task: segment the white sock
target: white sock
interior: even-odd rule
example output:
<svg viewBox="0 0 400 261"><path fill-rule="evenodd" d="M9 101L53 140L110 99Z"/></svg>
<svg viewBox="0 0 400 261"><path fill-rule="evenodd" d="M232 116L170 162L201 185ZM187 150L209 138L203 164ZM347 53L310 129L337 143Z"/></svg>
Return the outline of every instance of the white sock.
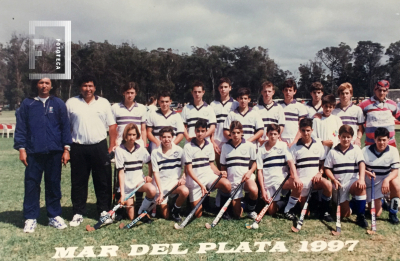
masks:
<svg viewBox="0 0 400 261"><path fill-rule="evenodd" d="M146 197L145 197L140 208L140 210L145 211L147 211L150 206L153 202L154 198L150 199ZM141 214L140 212L139 214Z"/></svg>
<svg viewBox="0 0 400 261"><path fill-rule="evenodd" d="M284 213L286 213L290 211L297 203L298 202L298 198L290 197L288 202L285 208Z"/></svg>

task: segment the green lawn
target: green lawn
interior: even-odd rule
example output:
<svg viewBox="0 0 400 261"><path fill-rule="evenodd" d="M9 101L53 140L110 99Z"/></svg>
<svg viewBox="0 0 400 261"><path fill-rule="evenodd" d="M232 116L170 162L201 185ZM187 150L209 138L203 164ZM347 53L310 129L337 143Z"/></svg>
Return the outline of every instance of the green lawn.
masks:
<svg viewBox="0 0 400 261"><path fill-rule="evenodd" d="M44 204L44 187L42 187L41 204L41 213L35 233L31 234L23 233L24 220L22 215L24 167L19 161L17 151L12 149L13 140L0 138L0 196L1 200L0 211L0 260L51 260L56 253L55 247L76 247L75 256L79 254L85 246L94 246L94 254L99 255L101 251L101 246L119 246L118 257L106 257L115 260L125 260L129 259L148 260L307 260L393 260L400 259L399 239L400 235L400 226L393 226L386 221L388 216L386 211L378 220L377 226L378 234L373 236L367 235L365 230L360 228L354 224L355 216L342 222L342 235L336 238L330 235L330 228L325 224L317 220L306 219L302 230L297 234L290 231L291 222L281 218L273 218L265 216L258 230L247 230L244 225L250 220L244 218L228 222L223 220L212 230L204 229L204 223L213 221L213 216L209 215L193 221L185 229L177 231L173 229L173 221L160 219L156 219L152 224L140 224L136 227L127 231L118 229L118 223L90 233L84 229L87 224L93 225L96 221L95 197L91 180L88 203L88 216L81 226L74 228L70 227L62 231L47 226L47 219ZM62 185L62 193L63 217L69 221L72 217L72 209L70 197L70 168L63 168ZM216 253L215 249L204 254L199 253L199 243L215 243L218 249L224 241L228 244L224 249L238 248L241 242L248 242L251 253ZM188 250L187 255L149 255L152 250L152 244L175 244L181 243L180 250ZM149 253L141 256L128 256L131 250L131 245L137 244L150 246ZM339 246L344 242L350 240L359 240L353 251L347 251L349 245L344 246L340 251L333 252L335 246ZM284 241L288 252L269 252L273 246L278 247L280 241ZM266 246L266 252L256 252L260 246L255 246L255 242L271 242L272 247ZM308 241L308 252L299 252L301 241ZM311 252L311 243L315 251L320 245L324 246L328 243L328 248L319 252ZM95 258L87 258L84 260L105 260L104 256ZM246 243L242 243L242 251L246 249ZM169 246L170 252L173 246ZM399 139L400 135L395 136Z"/></svg>

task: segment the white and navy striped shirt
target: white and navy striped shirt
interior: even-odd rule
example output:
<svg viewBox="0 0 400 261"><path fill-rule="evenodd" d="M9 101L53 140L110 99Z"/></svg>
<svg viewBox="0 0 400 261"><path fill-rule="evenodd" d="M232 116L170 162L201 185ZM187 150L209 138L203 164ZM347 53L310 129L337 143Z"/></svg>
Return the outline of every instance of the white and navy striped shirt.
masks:
<svg viewBox="0 0 400 261"><path fill-rule="evenodd" d="M231 122L234 121L238 121L242 124L243 128L243 139L247 139L255 135L259 130L263 130L264 129L264 125L262 120L258 112L258 111L251 109L253 108L248 108L248 110L245 114L241 114L238 110L238 109L235 110L230 112L224 123L224 130L228 130L229 132ZM253 141L253 144L256 144L257 141Z"/></svg>
<svg viewBox="0 0 400 261"><path fill-rule="evenodd" d="M323 111L322 106L322 105L318 107L317 108L313 106L312 101L311 99L310 101L306 102L305 105L307 112L307 118L309 118L313 119L315 114L320 113L321 115Z"/></svg>
<svg viewBox="0 0 400 261"><path fill-rule="evenodd" d="M359 177L359 164L364 161L363 154L361 150L358 146L353 146L351 143L349 148L343 153L340 148L340 143L331 150L329 152L325 160L324 166L332 171L335 178L344 186L352 185L348 183L353 179Z"/></svg>
<svg viewBox="0 0 400 261"><path fill-rule="evenodd" d="M376 145L374 144L364 147L362 150L366 165L367 170L371 171L371 170L375 172L376 176L375 182L379 182L388 176L393 169L399 169L400 167L399 153L397 148L388 145L384 151L379 154L376 150Z"/></svg>
<svg viewBox="0 0 400 261"><path fill-rule="evenodd" d="M205 102L200 107L196 107L194 104L190 103L185 106L182 111L181 116L184 124L186 125L189 136L193 138L196 136L195 133L195 125L198 120L203 119L207 120L208 122L208 128L212 125L216 125L216 117L213 108L210 106ZM209 136L205 139L209 140Z"/></svg>
<svg viewBox="0 0 400 261"><path fill-rule="evenodd" d="M163 127L169 126L172 127L175 133L175 135L172 140L174 140L178 134L183 134L184 130L184 127L183 122L181 117L177 112L173 111L167 116L164 115L160 109L156 111L154 111L149 113L146 123L147 127L151 127L152 129L152 134L160 141L159 132ZM155 144L151 143L153 147L151 148L155 150Z"/></svg>
<svg viewBox="0 0 400 261"><path fill-rule="evenodd" d="M332 114L338 116L341 120L343 125L346 124L352 127L352 128L354 132L353 141L357 138L357 132L359 127L358 125L364 124L365 120L365 117L362 110L359 106L357 106L352 103L346 108L341 108L339 103L332 112Z"/></svg>
<svg viewBox="0 0 400 261"><path fill-rule="evenodd" d="M125 128L127 124L132 123L136 124L138 127L139 133L141 133L141 124L146 123L147 109L145 106L136 102L134 104L131 108L127 108L123 102L112 105L112 112L115 120L118 126L117 127L118 136L117 139L117 145L121 144L123 137L123 133Z"/></svg>
<svg viewBox="0 0 400 261"><path fill-rule="evenodd" d="M300 118L308 116L307 112L306 107L302 104L294 99L293 99L291 103L287 104L283 100L278 102L279 105L283 108L285 116L285 127L281 135L282 138L289 139L294 139L297 133L299 128L298 123Z"/></svg>
<svg viewBox="0 0 400 261"><path fill-rule="evenodd" d="M263 138L265 139L267 132L267 127L272 124L276 124L280 126L285 127L285 115L282 106L280 106L275 102L271 103L273 104L267 105L263 104L258 104L257 106L253 107L254 110L258 112L262 119L264 126L264 131Z"/></svg>
<svg viewBox="0 0 400 261"><path fill-rule="evenodd" d="M282 182L282 177L285 178L288 172L288 166L287 161L294 159L289 151L286 142L278 141L269 151L266 150L265 145L259 148L257 155L257 169L263 170L264 184L266 187L270 187Z"/></svg>
<svg viewBox="0 0 400 261"><path fill-rule="evenodd" d="M252 162L256 160L256 148L254 144L249 142L246 142L243 138L236 148L232 144L232 140L230 140L222 146L222 150L220 160L221 165L226 167L228 175L228 179L232 184L236 184L240 183L242 179L244 174L250 169Z"/></svg>
<svg viewBox="0 0 400 261"><path fill-rule="evenodd" d="M302 139L298 139L300 140L289 149L293 157L294 162L296 165L296 167L299 178L305 177L314 176L319 172L319 161L325 159L325 151L321 142L319 139L312 139L312 143L308 147L303 143Z"/></svg>
<svg viewBox="0 0 400 261"><path fill-rule="evenodd" d="M161 184L167 184L171 181L175 180L179 180L182 172L183 160L183 149L172 142L172 147L168 154L164 154L162 151L162 145L156 149L152 151L151 156L152 167L154 172L158 172Z"/></svg>
<svg viewBox="0 0 400 261"><path fill-rule="evenodd" d="M230 111L234 110L238 107L238 103L239 102L235 101L231 96L230 99L224 103L220 101L214 100L210 105L214 110L214 112L216 116L217 123L216 125L216 129L214 134L214 138L216 141L223 142L227 142L227 139L224 137L223 132L223 125Z"/></svg>

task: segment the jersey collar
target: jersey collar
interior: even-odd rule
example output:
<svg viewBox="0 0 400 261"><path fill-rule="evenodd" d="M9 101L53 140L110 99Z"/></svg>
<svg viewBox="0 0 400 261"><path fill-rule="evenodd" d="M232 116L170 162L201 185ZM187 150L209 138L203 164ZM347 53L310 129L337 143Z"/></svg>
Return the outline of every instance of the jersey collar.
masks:
<svg viewBox="0 0 400 261"><path fill-rule="evenodd" d="M221 100L221 99L217 101L219 102L223 105L221 106L224 106L230 102L233 102L234 101L232 97L230 97L224 104Z"/></svg>
<svg viewBox="0 0 400 261"><path fill-rule="evenodd" d="M160 145L157 149L157 150L159 154L160 155L165 158L167 158L172 155L177 151L177 146L176 144L172 142L172 146L171 149L172 153L168 156L167 155L163 153L162 149L162 145Z"/></svg>
<svg viewBox="0 0 400 261"><path fill-rule="evenodd" d="M242 144L246 143L245 139L243 138L242 137L241 141L237 146L236 148L232 143L232 139L228 140L227 144L229 144L232 148L236 149Z"/></svg>
<svg viewBox="0 0 400 261"><path fill-rule="evenodd" d="M189 104L193 106L197 111L200 111L203 107L207 107L209 105L204 101L203 100L203 105L201 105L198 109L195 105L194 102L190 102Z"/></svg>
<svg viewBox="0 0 400 261"><path fill-rule="evenodd" d="M308 146L306 146L303 142L301 137L296 144L296 145L300 146L301 145L307 148L307 149L311 149L309 148L315 143L317 142L312 138L311 137L312 141L311 144Z"/></svg>
<svg viewBox="0 0 400 261"><path fill-rule="evenodd" d="M288 104L285 103L284 98L283 100L279 102L282 104L285 104L287 106L290 104L295 104L297 102L296 99L294 99Z"/></svg>
<svg viewBox="0 0 400 261"><path fill-rule="evenodd" d="M373 96L369 99L372 99L370 100L376 103L385 103L388 99L386 96L385 99L381 102L374 96L376 95Z"/></svg>
<svg viewBox="0 0 400 261"><path fill-rule="evenodd" d="M340 109L345 112L352 106L353 106L353 104L351 101L350 105L343 109L343 107L342 109L339 102L336 106L336 108Z"/></svg>
<svg viewBox="0 0 400 261"><path fill-rule="evenodd" d="M321 109L322 106L322 102L321 105L321 106L320 106L317 108L314 107L312 103L312 100L309 101L305 104L312 108L317 112Z"/></svg>
<svg viewBox="0 0 400 261"><path fill-rule="evenodd" d="M376 144L372 144L374 145L370 145L368 149L378 158L380 158L384 153L389 151L389 147L390 145L387 146L383 152L379 153L376 150Z"/></svg>
<svg viewBox="0 0 400 261"><path fill-rule="evenodd" d="M340 144L337 144L334 148L335 150L343 154L344 155L348 152L354 148L354 147L351 143L348 149L344 152L340 149Z"/></svg>
<svg viewBox="0 0 400 261"><path fill-rule="evenodd" d="M155 112L159 114L160 114L166 119L167 119L171 116L175 114L176 114L176 112L172 110L171 109L171 113L167 116L166 116L162 113L161 109L159 109Z"/></svg>
<svg viewBox="0 0 400 261"><path fill-rule="evenodd" d="M125 106L124 102L120 102L120 104L119 104L121 108L126 108L129 112L133 110L133 108L138 107L138 103L136 102L135 101L133 105L130 109Z"/></svg>
<svg viewBox="0 0 400 261"><path fill-rule="evenodd" d="M249 107L247 112L245 114L241 114L238 110L238 108L236 108L234 112L244 117L253 110L251 109L253 108Z"/></svg>
<svg viewBox="0 0 400 261"><path fill-rule="evenodd" d="M266 107L269 106L263 102L263 99L262 101L262 106L264 106L264 108L268 111L274 107L278 105L277 104L274 100L272 103L272 104L270 108Z"/></svg>
<svg viewBox="0 0 400 261"><path fill-rule="evenodd" d="M78 98L84 99L84 98L81 93L80 95L79 93ZM94 94L95 100L98 100L99 96L95 95Z"/></svg>
<svg viewBox="0 0 400 261"><path fill-rule="evenodd" d="M196 146L201 149L201 150L205 148L209 143L207 140L204 140L204 144L203 147L200 147L196 142L196 138L192 138L191 143L192 145Z"/></svg>
<svg viewBox="0 0 400 261"><path fill-rule="evenodd" d="M134 148L132 152L130 152L126 147L124 143L123 145L124 149L128 152L132 154L137 151L140 147L140 145L139 144L135 142L134 144Z"/></svg>

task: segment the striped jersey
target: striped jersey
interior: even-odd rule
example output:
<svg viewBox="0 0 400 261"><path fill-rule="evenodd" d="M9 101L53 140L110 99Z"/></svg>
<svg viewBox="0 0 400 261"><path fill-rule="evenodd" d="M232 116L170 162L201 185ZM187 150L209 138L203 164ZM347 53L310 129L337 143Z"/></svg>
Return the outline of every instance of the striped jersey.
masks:
<svg viewBox="0 0 400 261"><path fill-rule="evenodd" d="M171 181L178 181L180 177L182 172L183 160L183 149L172 142L172 148L165 155L162 151L162 146L158 147L159 148L153 150L151 154L151 160L153 171L158 173L161 184L167 184Z"/></svg>
<svg viewBox="0 0 400 261"><path fill-rule="evenodd" d="M195 175L199 178L202 174L206 174L210 173L214 174L210 166L210 162L214 162L215 158L215 154L214 149L212 144L206 140L202 147L199 147L196 142L196 138L193 139L185 145L183 150L184 155L184 159L185 165L192 164L192 169ZM187 185L192 187L196 184L189 175L187 175Z"/></svg>
<svg viewBox="0 0 400 261"><path fill-rule="evenodd" d="M187 131L190 137L195 137L195 125L198 120L203 119L207 120L208 122L208 128L212 125L216 125L216 119L214 111L212 107L210 106L205 102L199 107L197 107L192 103L187 104L183 109L181 115L183 122L187 127ZM209 140L209 137L207 137L206 140Z"/></svg>
<svg viewBox="0 0 400 261"><path fill-rule="evenodd" d="M390 133L390 138L389 145L396 146L395 137L394 139L395 131L395 125L393 116L399 119L399 111L395 102L389 99L385 99L382 103L374 97L372 97L362 102L360 105L359 105L363 112L365 116L365 132L366 134L365 145L371 145L375 143L374 138L374 133L377 127L382 127L387 128Z"/></svg>
<svg viewBox="0 0 400 261"><path fill-rule="evenodd" d="M307 111L307 118L309 118L313 119L315 114L320 113L321 115L323 111L322 107L322 103L320 107L314 107L312 103L312 100L305 102L305 106Z"/></svg>
<svg viewBox="0 0 400 261"><path fill-rule="evenodd" d="M243 176L250 168L250 163L256 160L256 148L254 144L249 142L246 142L245 139L242 139L241 144L240 142L236 148L232 144L232 140L230 140L222 146L222 150L220 160L221 165L226 167L227 171L227 177L229 181L233 184L238 184L242 181Z"/></svg>
<svg viewBox="0 0 400 261"><path fill-rule="evenodd" d="M255 133L259 131L264 129L264 125L262 120L258 112L258 111L251 109L253 108L248 108L248 111L244 114L240 113L237 109L233 111L230 112L224 123L224 130L228 130L229 132L231 122L234 121L238 121L242 124L243 128L243 139L247 139L255 135ZM256 144L257 141L253 141L253 144Z"/></svg>
<svg viewBox="0 0 400 261"><path fill-rule="evenodd" d="M131 153L123 144L122 144L117 147L115 153L115 161L116 169L119 170L124 169L125 173L125 179L124 183L126 188L132 188L138 183L138 179L143 178L143 172L142 170L143 164L146 164L150 162L150 155L146 149L135 142L134 149Z"/></svg>
<svg viewBox="0 0 400 261"><path fill-rule="evenodd" d="M279 105L283 108L285 116L285 127L281 135L282 138L289 139L294 139L297 133L299 128L298 123L300 118L305 117L308 115L305 106L299 102L293 99L292 103L286 104L283 100L278 102Z"/></svg>
<svg viewBox="0 0 400 261"><path fill-rule="evenodd" d="M280 126L285 127L285 115L282 107L280 106L275 102L271 103L273 104L266 105L263 103L253 107L254 110L258 112L258 113L261 117L264 125L264 130L263 139L265 139L267 132L267 127L271 124L276 124Z"/></svg>
<svg viewBox="0 0 400 261"><path fill-rule="evenodd" d="M387 146L385 150L380 153L376 151L376 146L375 144L367 146L362 149L363 155L365 160L366 168L367 170L371 171L371 170L375 172L376 176L375 182L379 183L381 181L389 175L392 169L399 169L400 167L399 153L396 147L391 146Z"/></svg>
<svg viewBox="0 0 400 261"><path fill-rule="evenodd" d="M282 182L282 178L286 178L288 171L288 166L287 162L294 159L289 151L286 142L278 141L269 151L266 150L265 145L259 148L257 155L257 169L263 170L264 184L266 187L270 187Z"/></svg>
<svg viewBox="0 0 400 261"><path fill-rule="evenodd" d="M229 113L229 112L234 110L238 107L238 103L239 102L235 101L231 96L230 99L224 103L220 101L214 100L210 105L213 109L216 116L216 122L217 120L216 129L214 135L214 139L220 142L227 142L227 139L224 137L223 132L223 124Z"/></svg>
<svg viewBox="0 0 400 261"><path fill-rule="evenodd" d="M173 128L175 135L172 140L174 140L178 134L183 134L184 130L184 127L183 122L181 117L177 112L173 111L169 114L166 117L162 112L160 108L159 110L155 111L149 113L146 123L147 127L151 127L152 129L152 134L160 141L159 132L163 127L169 126ZM152 147L151 149L155 149L155 143L151 143Z"/></svg>
<svg viewBox="0 0 400 261"><path fill-rule="evenodd" d="M118 136L116 141L117 145L121 144L123 137L123 133L126 125L130 123L135 123L138 127L139 133L141 133L141 124L146 123L147 109L145 106L136 102L134 104L130 109L125 106L123 102L112 105L112 110L114 118L117 124L117 128Z"/></svg>
<svg viewBox="0 0 400 261"><path fill-rule="evenodd" d="M363 154L361 150L358 146L353 146L351 143L349 148L344 152L340 149L340 144L339 144L329 151L324 163L325 168L327 168L331 170L335 178L340 182L342 186L346 187L352 179L359 178L359 164L364 161Z"/></svg>
<svg viewBox="0 0 400 261"><path fill-rule="evenodd" d="M352 128L354 132L353 141L357 138L357 132L359 127L358 125L364 124L365 118L363 112L359 106L355 105L352 103L347 107L342 109L339 102L332 112L332 114L338 116L342 121L342 125L346 124L352 127Z"/></svg>
<svg viewBox="0 0 400 261"><path fill-rule="evenodd" d="M319 139L312 139L312 143L308 146L303 143L302 139L298 139L300 140L289 149L291 153L296 167L299 178L305 177L314 176L319 172L319 161L324 160L326 156L325 151L321 142Z"/></svg>
<svg viewBox="0 0 400 261"><path fill-rule="evenodd" d="M328 140L332 140L333 141L333 145L332 147L337 145L339 142L338 133L339 135L339 128L343 125L341 119L337 116L331 114L329 117L322 116L322 118L321 119L317 118L313 119L313 130L312 134L314 138L318 138L322 141ZM327 154L331 148L326 146L324 146L325 152L325 154Z"/></svg>

